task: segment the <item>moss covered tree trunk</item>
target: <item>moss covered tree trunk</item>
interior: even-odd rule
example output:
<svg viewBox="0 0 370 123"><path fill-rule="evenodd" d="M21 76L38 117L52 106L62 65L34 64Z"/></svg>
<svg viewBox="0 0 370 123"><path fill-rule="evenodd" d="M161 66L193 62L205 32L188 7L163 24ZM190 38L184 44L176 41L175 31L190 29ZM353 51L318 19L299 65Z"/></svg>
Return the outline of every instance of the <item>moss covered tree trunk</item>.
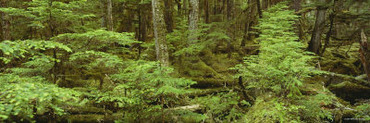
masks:
<svg viewBox="0 0 370 123"><path fill-rule="evenodd" d="M152 4L153 20L153 24L155 40L156 53L157 59L161 64L161 66L169 66L169 59L168 50L166 42L166 26L164 20L164 16L163 12L164 6L164 1L162 0L152 0Z"/></svg>
<svg viewBox="0 0 370 123"><path fill-rule="evenodd" d="M112 0L107 0L107 17L108 25L107 26L109 31L113 31L113 22L112 7Z"/></svg>
<svg viewBox="0 0 370 123"><path fill-rule="evenodd" d="M197 31L198 27L198 23L199 15L198 11L199 7L199 0L190 0L190 5L189 3L190 7L189 20L189 24L188 31L189 29L188 43L191 44L193 43L198 39L196 31Z"/></svg>

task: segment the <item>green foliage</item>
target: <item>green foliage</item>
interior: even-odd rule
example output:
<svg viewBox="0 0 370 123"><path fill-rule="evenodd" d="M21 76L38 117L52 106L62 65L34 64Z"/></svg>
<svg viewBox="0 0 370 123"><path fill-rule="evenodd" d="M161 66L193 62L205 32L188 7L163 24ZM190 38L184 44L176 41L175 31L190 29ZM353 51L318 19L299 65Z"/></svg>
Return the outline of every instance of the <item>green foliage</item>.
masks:
<svg viewBox="0 0 370 123"><path fill-rule="evenodd" d="M356 118L361 118L365 121L370 121L370 105L369 103L365 103L361 105L360 105L355 108L357 111L357 113L355 115Z"/></svg>
<svg viewBox="0 0 370 123"><path fill-rule="evenodd" d="M33 121L34 115L45 115L47 112L51 115L60 116L66 114L63 108L64 106L73 105L79 105L79 93L75 91L68 89L60 88L52 84L48 84L43 78L38 76L30 77L21 77L16 75L10 74L1 74L0 77L0 121L4 121L11 117L15 117L19 120ZM8 119L10 121L15 119Z"/></svg>
<svg viewBox="0 0 370 123"><path fill-rule="evenodd" d="M28 54L32 56L37 55L41 55L43 54L39 52L42 51L44 51L48 49L54 49L56 48L67 51L68 52L72 52L72 50L70 48L63 44L58 42L48 41L27 40L26 40L22 41L4 41L0 43L0 49L5 56L1 57L0 58L4 63L8 63L10 62L15 58L24 58Z"/></svg>
<svg viewBox="0 0 370 123"><path fill-rule="evenodd" d="M246 103L242 103L245 101L240 101L240 97L238 96L236 92L231 91L227 93L220 93L216 95L208 95L210 96L196 98L193 103L198 103L203 106L204 106L205 110L205 116L207 116L207 119L211 121L218 122L234 122L239 121L243 119L244 113L242 107L240 107L240 105L245 106L250 104Z"/></svg>
<svg viewBox="0 0 370 123"><path fill-rule="evenodd" d="M93 51L87 51L83 52L77 52L71 55L70 58L69 58L72 63L78 63L81 68L93 69L95 67L99 67L114 68L118 68L123 65L123 63L122 59L118 57L118 56L103 52ZM89 64L83 64L87 62Z"/></svg>
<svg viewBox="0 0 370 123"><path fill-rule="evenodd" d="M197 55L205 49L210 49L212 50L216 48L216 45L226 41L228 42L232 39L226 34L225 26L224 28L225 23L220 22L216 22L209 24L200 23L198 29L191 32L188 30L187 21L188 20L182 20L178 25L176 30L173 32L167 35L167 39L170 44L169 47L170 51L172 51L174 56L181 56L186 54L191 55ZM193 38L188 36L190 35L194 37L198 37L198 39L196 40L188 41L188 38Z"/></svg>
<svg viewBox="0 0 370 123"><path fill-rule="evenodd" d="M284 5L287 3L279 3L268 10L264 12L264 18L260 19L259 24L256 28L261 31L260 37L256 39L260 42L260 52L258 56L257 55L245 58L244 65L237 65L237 68L245 80L249 82L249 86L259 88L265 91L270 90L289 97L301 95L298 87L302 86L302 82L304 78L309 77L311 73L317 73L312 66L307 63L313 58L313 57L303 50L304 46L301 42L296 41L298 38L293 31L293 26L294 22L297 18L293 11L287 10L288 6Z"/></svg>
<svg viewBox="0 0 370 123"><path fill-rule="evenodd" d="M332 96L326 94L320 93L319 94L302 99L304 100L300 100L299 99L298 104L304 107L302 108L301 109L301 113L300 111L303 120L313 122L322 122L323 119L327 119L332 120L332 114L329 110L324 108L324 106L332 104L333 100Z"/></svg>
<svg viewBox="0 0 370 123"><path fill-rule="evenodd" d="M141 43L134 39L133 33L129 33L123 32L125 33L119 33L110 31L102 30L94 30L96 31L91 31L84 33L70 33L62 34L52 38L52 40L61 42L65 43L75 51L84 51L93 50L100 51L108 48L109 47L115 47L118 45L125 46L129 46L134 43ZM119 47L115 49L112 49L121 52L128 52L128 49L124 47Z"/></svg>
<svg viewBox="0 0 370 123"><path fill-rule="evenodd" d="M128 62L129 66L121 71L119 74L115 74L111 76L112 79L121 83L115 88L113 92L121 92L121 93L116 93L122 96L123 91L125 91L125 99L119 100L112 100L114 101L118 101L118 103L122 103L126 104L128 115L133 119L125 119L128 120L136 120L144 118L154 118L159 115L164 105L167 107L175 105L174 102L178 102L181 97L181 94L185 94L187 92L186 90L191 84L195 84L195 82L187 79L181 78L175 78L170 75L174 70L170 68L160 67L157 62L153 62L143 61L139 60L139 61ZM104 100L108 101L111 99L106 99Z"/></svg>
<svg viewBox="0 0 370 123"><path fill-rule="evenodd" d="M258 98L253 106L246 114L246 122L261 123L274 123L278 122L283 123L287 122L292 123L297 123L301 122L300 120L299 113L298 113L300 108L302 108L302 106L293 105L288 102L286 102L282 99L269 96L265 95Z"/></svg>

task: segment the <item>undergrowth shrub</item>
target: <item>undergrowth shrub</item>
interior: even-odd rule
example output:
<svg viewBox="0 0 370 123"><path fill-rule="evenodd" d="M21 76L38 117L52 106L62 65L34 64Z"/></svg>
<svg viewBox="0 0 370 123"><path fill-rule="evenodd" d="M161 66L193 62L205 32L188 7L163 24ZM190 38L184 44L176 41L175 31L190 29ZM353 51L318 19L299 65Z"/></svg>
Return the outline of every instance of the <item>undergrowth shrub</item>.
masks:
<svg viewBox="0 0 370 123"><path fill-rule="evenodd" d="M239 122L243 120L244 113L243 106L247 106L250 104L244 101L240 101L240 98L237 92L231 91L229 92L219 93L215 95L211 95L204 97L199 97L194 99L193 102L202 105L205 113L206 119L207 121L220 122Z"/></svg>
<svg viewBox="0 0 370 123"><path fill-rule="evenodd" d="M22 121L33 122L35 121L35 116L45 115L49 115L52 117L57 116L61 116L67 114L64 109L69 106L75 105L76 106L80 106L84 104L80 102L80 93L76 91L70 89L60 88L55 85L49 83L43 78L39 76L29 77L22 77L17 75L11 74L0 74L0 121L13 122L18 122ZM17 121L11 121L15 119Z"/></svg>
<svg viewBox="0 0 370 123"><path fill-rule="evenodd" d="M164 115L174 112L170 109L181 104L176 102L182 102L186 98L181 94L185 94L190 85L197 83L189 79L179 78L173 77L173 69L168 67L160 67L158 62L153 62L138 60L140 61L136 61L126 62L129 66L122 70L117 74L111 75L112 80L117 81L119 84L115 87L113 91L107 93L112 94L108 98L104 97L97 99L100 101L108 102L112 102L117 103L118 107L125 108L125 121L141 121L145 119L162 119L158 116L164 116L168 118L170 117Z"/></svg>

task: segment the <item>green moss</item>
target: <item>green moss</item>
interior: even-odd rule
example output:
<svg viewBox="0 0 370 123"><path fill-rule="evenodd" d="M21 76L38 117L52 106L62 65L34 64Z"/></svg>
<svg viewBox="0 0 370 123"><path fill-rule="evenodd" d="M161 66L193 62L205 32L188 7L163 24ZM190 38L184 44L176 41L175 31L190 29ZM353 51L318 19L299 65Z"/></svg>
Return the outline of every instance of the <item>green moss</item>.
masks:
<svg viewBox="0 0 370 123"><path fill-rule="evenodd" d="M258 98L257 98L255 103L249 110L246 114L246 121L252 123L267 123L286 122L301 122L298 113L298 109L302 107L290 104L282 99L273 96L268 94L265 95Z"/></svg>

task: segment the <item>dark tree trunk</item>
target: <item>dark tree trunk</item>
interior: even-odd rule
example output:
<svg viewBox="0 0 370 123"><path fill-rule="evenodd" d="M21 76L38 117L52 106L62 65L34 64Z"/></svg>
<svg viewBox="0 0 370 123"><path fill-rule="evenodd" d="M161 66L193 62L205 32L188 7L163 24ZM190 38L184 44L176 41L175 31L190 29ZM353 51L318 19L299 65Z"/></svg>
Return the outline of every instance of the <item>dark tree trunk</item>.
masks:
<svg viewBox="0 0 370 123"><path fill-rule="evenodd" d="M325 44L320 54L321 57L324 53L327 47L329 46L330 42L330 38L332 34L332 31L334 24L335 12L336 14L335 9L335 5L337 0L334 0L333 8L333 12L331 13L329 17L330 19L329 31L327 32L325 40Z"/></svg>
<svg viewBox="0 0 370 123"><path fill-rule="evenodd" d="M360 59L363 65L363 66L365 73L366 75L367 73L368 82L370 82L370 51L369 46L367 40L367 38L366 33L365 35L363 28L361 31L361 40L359 41L360 45L360 51L359 49L360 55Z"/></svg>
<svg viewBox="0 0 370 123"><path fill-rule="evenodd" d="M210 23L209 13L210 15L209 10L209 4L208 0L204 0L204 7L205 19L205 23L208 23L206 24Z"/></svg>
<svg viewBox="0 0 370 123"><path fill-rule="evenodd" d="M233 7L234 1L232 0L227 0L227 19L229 22L232 18Z"/></svg>
<svg viewBox="0 0 370 123"><path fill-rule="evenodd" d="M259 16L259 18L262 18L262 13L260 0L256 0L257 5L257 9Z"/></svg>
<svg viewBox="0 0 370 123"><path fill-rule="evenodd" d="M10 16L6 13L1 13L1 17L2 21L1 23L2 27L2 34L3 40L11 40L10 31ZM7 6L7 0L2 0L1 3L1 7L2 7L6 8Z"/></svg>
<svg viewBox="0 0 370 123"><path fill-rule="evenodd" d="M317 54L320 54L321 42L321 36L325 25L325 21L326 7L323 6L325 2L325 0L319 0L320 4L321 2L320 6L317 7L316 19L314 28L312 33L311 42L310 40L308 50Z"/></svg>
<svg viewBox="0 0 370 123"><path fill-rule="evenodd" d="M173 4L172 0L164 0L165 8L167 9L164 9L165 16L164 14L165 20L167 31L169 33L173 32L174 25L173 20Z"/></svg>
<svg viewBox="0 0 370 123"><path fill-rule="evenodd" d="M296 11L294 12L298 12L301 8L301 0L293 0L293 3L292 8Z"/></svg>

